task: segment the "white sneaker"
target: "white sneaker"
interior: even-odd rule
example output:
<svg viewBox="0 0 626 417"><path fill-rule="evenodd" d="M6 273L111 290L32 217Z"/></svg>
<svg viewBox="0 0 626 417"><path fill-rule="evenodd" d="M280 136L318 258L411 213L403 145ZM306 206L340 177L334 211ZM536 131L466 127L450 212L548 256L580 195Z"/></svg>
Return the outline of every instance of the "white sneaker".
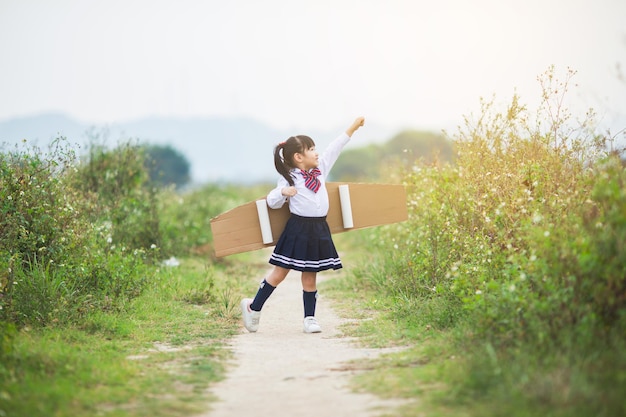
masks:
<svg viewBox="0 0 626 417"><path fill-rule="evenodd" d="M317 333L321 332L321 328L318 323L315 317L311 316L307 316L309 317L305 317L304 322L303 331L306 333Z"/></svg>
<svg viewBox="0 0 626 417"><path fill-rule="evenodd" d="M240 306L241 306L243 322L246 329L250 332L256 332L259 327L260 316L261 312L257 311L250 310L249 307L253 300L248 298L242 300Z"/></svg>

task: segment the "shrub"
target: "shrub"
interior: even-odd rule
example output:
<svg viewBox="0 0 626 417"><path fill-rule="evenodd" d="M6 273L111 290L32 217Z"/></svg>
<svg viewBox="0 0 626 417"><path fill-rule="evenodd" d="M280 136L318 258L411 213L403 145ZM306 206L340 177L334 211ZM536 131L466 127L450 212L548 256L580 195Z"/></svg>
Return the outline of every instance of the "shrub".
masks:
<svg viewBox="0 0 626 417"><path fill-rule="evenodd" d="M606 154L605 141L593 133L593 124L589 119L575 128L570 127L568 113L560 106L573 73L569 72L566 82L556 85L551 69L540 80L544 89L544 103L535 119L515 95L503 113L497 111L493 102L482 102L481 116L474 120L469 118L455 139L457 157L455 165L433 166L417 166L404 177L409 197L410 218L403 230L393 229L384 244L398 246L395 256L388 258L386 291L405 300L453 299L476 321L475 334L492 339L494 343L521 343L525 340L553 340L564 327L571 328L583 322L596 324L585 330L599 331L598 318L605 325L614 325L624 312L623 229L623 177L618 158L609 158L605 164L600 162Z"/></svg>
<svg viewBox="0 0 626 417"><path fill-rule="evenodd" d="M492 404L493 411L481 408L481 415L624 415L625 405L623 401L626 335L626 190L626 172L618 155L607 152L609 139L594 133L591 112L576 126L563 105L572 71L564 83L557 83L550 69L540 80L544 92L543 103L535 117L514 97L504 111L496 111L493 102L483 102L480 117L467 120L455 139L457 157L455 165L416 167L404 177L408 192L409 220L403 227L388 228L381 245L386 250L384 268L368 273L371 281L395 300L394 318L410 326L418 319L441 328L454 328L463 359L455 364L454 396L463 401L471 398L481 404Z"/></svg>
<svg viewBox="0 0 626 417"><path fill-rule="evenodd" d="M23 149L18 146L13 150L0 154L0 252L10 259L27 264L37 261L62 263L68 256L67 248L75 241L74 228L79 227L79 214L75 209L73 192L64 188L63 181L63 173L75 163L74 153L59 140L54 142L49 154L43 154L38 148Z"/></svg>
<svg viewBox="0 0 626 417"><path fill-rule="evenodd" d="M150 180L144 162L144 148L135 143L126 142L113 149L108 149L105 145L96 143L94 139L90 145L87 158L69 178L71 186L82 193L82 198L85 203L85 214L95 223L109 231L108 239L111 244L130 249L148 249L153 246L160 246L161 238L159 231L158 196L158 189L150 186Z"/></svg>
<svg viewBox="0 0 626 417"><path fill-rule="evenodd" d="M143 174L135 172L131 162L137 160L124 148L116 156L106 155L99 176L93 164L86 167L78 164L73 151L62 138L55 141L47 154L35 147L20 147L0 155L0 295L0 322L42 325L75 320L93 309L109 309L122 307L126 301L137 295L152 274L146 266L158 253L155 247L141 248L148 239L136 231L147 230L142 213L154 214L138 189ZM113 162L117 162L127 176L122 178L114 176L105 168L111 168ZM84 182L79 175L86 174ZM103 183L102 187L93 186Z"/></svg>

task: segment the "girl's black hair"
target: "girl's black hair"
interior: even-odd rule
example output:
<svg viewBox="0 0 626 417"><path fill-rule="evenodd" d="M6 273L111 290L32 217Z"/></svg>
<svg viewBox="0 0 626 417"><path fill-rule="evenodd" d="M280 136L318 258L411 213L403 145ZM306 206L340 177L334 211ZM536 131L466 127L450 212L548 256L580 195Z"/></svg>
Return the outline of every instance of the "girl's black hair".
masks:
<svg viewBox="0 0 626 417"><path fill-rule="evenodd" d="M292 186L294 185L294 180L290 173L291 169L295 168L293 156L297 153L301 153L315 146L313 139L305 135L297 135L289 138L275 147L274 154L274 161L277 172L286 179L288 183Z"/></svg>

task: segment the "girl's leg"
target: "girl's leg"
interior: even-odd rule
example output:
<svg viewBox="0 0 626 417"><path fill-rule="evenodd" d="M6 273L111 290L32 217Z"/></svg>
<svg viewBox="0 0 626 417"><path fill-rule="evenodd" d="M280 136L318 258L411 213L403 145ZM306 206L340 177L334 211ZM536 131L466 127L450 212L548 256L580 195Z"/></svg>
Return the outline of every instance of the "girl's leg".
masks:
<svg viewBox="0 0 626 417"><path fill-rule="evenodd" d="M273 270L270 273L266 279L267 282L274 287L278 286L286 277L288 273L291 270L277 266L274 266Z"/></svg>
<svg viewBox="0 0 626 417"><path fill-rule="evenodd" d="M302 272L302 277L301 277L303 289L304 317L311 317L315 315L316 303L317 299L316 278L316 272Z"/></svg>
<svg viewBox="0 0 626 417"><path fill-rule="evenodd" d="M317 273L315 272L302 272L302 276L301 278L302 282L303 290L309 292L315 292L316 290L316 277Z"/></svg>
<svg viewBox="0 0 626 417"><path fill-rule="evenodd" d="M254 299L250 305L250 309L254 311L261 311L264 304L274 290L286 277L289 271L290 270L281 267L275 266L265 280L261 283Z"/></svg>
<svg viewBox="0 0 626 417"><path fill-rule="evenodd" d="M282 282L288 274L289 270L281 267L275 266L274 268L267 277L260 285L254 300L245 297L241 302L242 317L243 319L244 325L248 331L255 332L258 330L261 311L263 306L278 284Z"/></svg>

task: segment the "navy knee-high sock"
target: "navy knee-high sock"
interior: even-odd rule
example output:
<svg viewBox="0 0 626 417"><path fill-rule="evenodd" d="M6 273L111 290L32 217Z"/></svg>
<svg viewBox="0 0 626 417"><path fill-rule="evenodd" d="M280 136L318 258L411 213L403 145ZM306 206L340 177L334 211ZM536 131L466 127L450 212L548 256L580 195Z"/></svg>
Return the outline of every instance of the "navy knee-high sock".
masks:
<svg viewBox="0 0 626 417"><path fill-rule="evenodd" d="M250 309L256 311L261 311L262 308L267 299L268 299L276 287L275 287L270 284L264 279L260 285L257 293L253 301L250 306Z"/></svg>
<svg viewBox="0 0 626 417"><path fill-rule="evenodd" d="M304 315L304 317L314 316L315 315L317 296L317 291L310 292L304 291L303 292Z"/></svg>

